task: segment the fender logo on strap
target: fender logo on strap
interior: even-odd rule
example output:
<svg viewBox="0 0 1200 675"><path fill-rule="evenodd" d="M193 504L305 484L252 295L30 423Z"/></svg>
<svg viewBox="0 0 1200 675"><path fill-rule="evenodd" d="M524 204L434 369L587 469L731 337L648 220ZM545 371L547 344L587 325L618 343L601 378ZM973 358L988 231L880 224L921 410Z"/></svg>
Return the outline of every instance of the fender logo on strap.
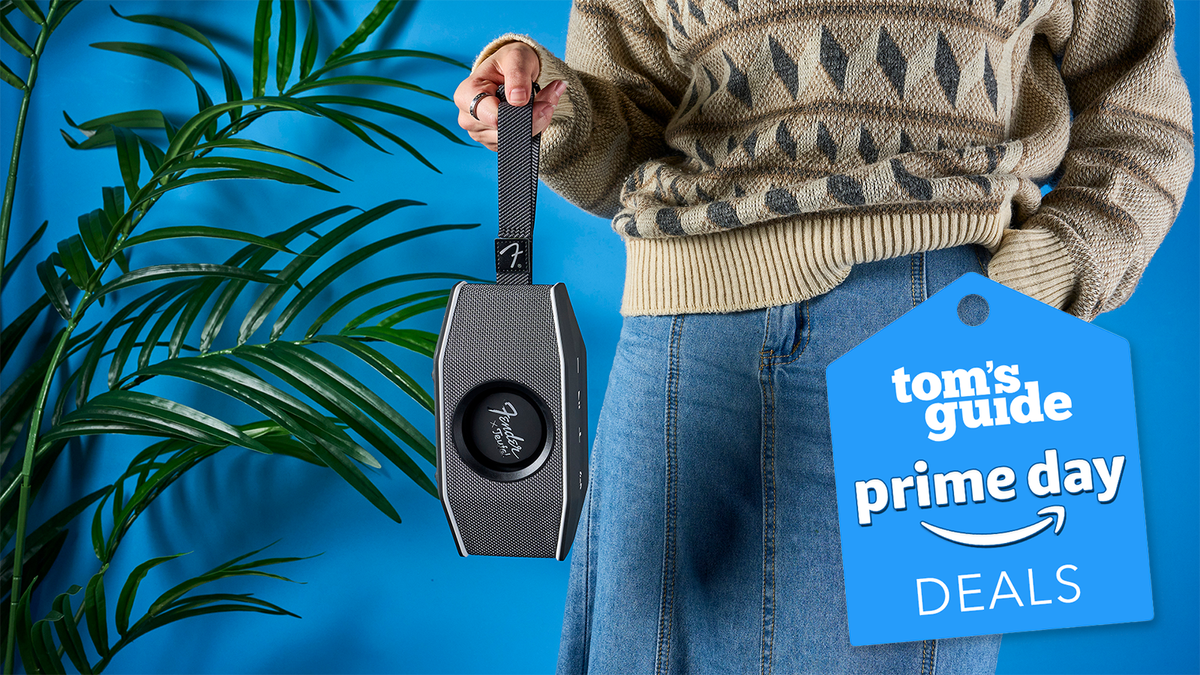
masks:
<svg viewBox="0 0 1200 675"><path fill-rule="evenodd" d="M524 238L498 238L495 241L496 265L497 271L514 272L523 272L528 270L529 252L532 240Z"/></svg>

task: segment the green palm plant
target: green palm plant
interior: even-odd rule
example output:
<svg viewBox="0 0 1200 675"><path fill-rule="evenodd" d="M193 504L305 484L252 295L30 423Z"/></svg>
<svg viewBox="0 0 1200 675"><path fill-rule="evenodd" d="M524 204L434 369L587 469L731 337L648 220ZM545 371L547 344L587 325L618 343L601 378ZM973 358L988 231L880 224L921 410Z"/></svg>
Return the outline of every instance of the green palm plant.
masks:
<svg viewBox="0 0 1200 675"><path fill-rule="evenodd" d="M435 461L433 444L386 400L315 347L371 368L432 414L432 397L388 355L397 348L431 358L436 335L404 326L407 319L444 308L449 288L424 289L415 282L472 279L452 272L401 274L364 283L324 308L314 306L319 295L366 260L414 238L475 225L445 224L402 231L335 259L334 249L367 226L420 203L400 198L365 210L339 205L269 235L209 226L149 227L149 216L166 192L219 179L260 179L336 193L323 176L345 177L312 158L238 136L259 119L282 112L299 113L332 123L379 151L383 140L395 144L435 171L434 164L392 131L362 114L367 110L419 124L461 145L462 141L435 120L390 102L322 91L345 85L390 87L445 100L444 96L392 78L344 72L351 64L414 57L467 66L431 53L394 49L356 51L396 8L397 0L382 0L318 66L319 22L309 1L306 35L298 42L296 2L280 0L274 71L277 94L268 95L273 0L260 0L254 29L251 96L246 97L234 72L203 32L170 17L114 14L130 22L158 27L205 47L220 66L225 100L216 103L182 58L166 48L131 42L98 42L93 47L155 61L186 76L195 87L197 112L179 125L160 110L127 110L77 124L63 113L76 135L63 131L67 144L80 150L113 147L124 185L102 188L98 207L78 218L78 229L30 271L20 266L48 229L45 222L1 270L5 286L19 272L40 284L45 293L3 327L1 370L15 374L0 395L0 464L15 456L0 482L0 596L10 607L0 614L0 633L6 638L5 673L13 671L15 645L28 672L99 672L131 641L163 625L202 614L239 611L291 616L285 608L247 594L208 592L201 588L221 579L250 576L286 580L266 569L299 557L260 557L261 549L228 561L163 593L135 620L133 610L140 583L151 571L179 554L153 558L136 566L123 581L111 613L105 592L109 564L134 522L164 490L204 460L233 447L297 459L330 469L397 523L400 515L359 465L380 468L373 449L432 495L436 491L425 470ZM85 495L30 530L27 517L58 456L73 438L112 434L161 438L141 451L109 485ZM0 5L3 37L31 66L24 80L2 63L2 79L23 95L3 205L0 262L4 261L24 124L46 40L78 2L51 0L45 13L33 0L8 0ZM91 508L90 540L100 567L90 578L53 594L49 613L34 621L32 600L63 547L70 526ZM221 263L188 260L136 268L129 262L137 246L187 236L231 240L245 245ZM261 417L248 423L231 424L185 404L143 391L145 383L165 379L189 382L241 402ZM32 329L47 310L58 328L39 355L20 363L13 355L37 341ZM234 346L213 349L240 298L253 299L241 319ZM16 9L38 36L31 47L9 19ZM349 320L334 321L354 302L387 296ZM304 311L323 309L304 331L291 330ZM269 160L280 157L307 166L307 174ZM255 341L272 315L269 336Z"/></svg>

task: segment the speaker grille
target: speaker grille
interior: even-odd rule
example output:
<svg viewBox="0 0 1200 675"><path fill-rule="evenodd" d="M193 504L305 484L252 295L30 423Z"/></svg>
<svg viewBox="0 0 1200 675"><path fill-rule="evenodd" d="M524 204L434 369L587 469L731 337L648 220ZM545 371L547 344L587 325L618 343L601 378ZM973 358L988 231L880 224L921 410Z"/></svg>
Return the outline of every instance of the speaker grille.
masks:
<svg viewBox="0 0 1200 675"><path fill-rule="evenodd" d="M563 503L562 483L563 455L558 432L552 436L551 453L544 465L533 475L512 483L493 482L478 475L459 458L450 425L451 413L468 391L481 382L497 379L513 379L514 372L528 375L522 383L540 395L552 411L554 430L562 430L559 357L550 299L551 286L464 284L460 290L446 342L442 379L444 412L442 434L446 448L443 465L443 478L455 521L468 554L541 557L555 557Z"/></svg>

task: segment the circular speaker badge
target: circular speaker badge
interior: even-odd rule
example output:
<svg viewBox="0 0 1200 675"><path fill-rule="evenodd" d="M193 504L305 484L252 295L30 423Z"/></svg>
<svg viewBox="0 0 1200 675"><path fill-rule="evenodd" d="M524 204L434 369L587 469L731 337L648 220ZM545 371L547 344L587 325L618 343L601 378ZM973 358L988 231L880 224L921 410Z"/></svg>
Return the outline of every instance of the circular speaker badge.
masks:
<svg viewBox="0 0 1200 675"><path fill-rule="evenodd" d="M461 399L454 412L452 430L459 455L468 466L487 479L506 482L518 480L533 474L547 459L553 439L552 414L539 396L527 387L513 381L492 381L476 386Z"/></svg>

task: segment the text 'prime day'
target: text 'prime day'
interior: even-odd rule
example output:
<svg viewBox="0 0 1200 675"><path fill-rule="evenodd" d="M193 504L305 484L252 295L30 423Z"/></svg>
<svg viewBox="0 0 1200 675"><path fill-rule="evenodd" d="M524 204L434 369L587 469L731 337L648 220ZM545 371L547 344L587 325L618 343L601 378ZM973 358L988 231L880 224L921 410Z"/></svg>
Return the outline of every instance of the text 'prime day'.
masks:
<svg viewBox="0 0 1200 675"><path fill-rule="evenodd" d="M914 463L914 475L891 477L889 481L878 478L855 481L855 491L858 525L870 526L874 515L891 508L896 511L906 511L910 502L909 491L914 491L918 508L943 507L951 504L983 503L989 495L995 501L1006 502L1017 498L1016 481L1018 473L1010 466L998 466L988 471L986 476L978 469L958 470L929 474L929 465L923 458ZM1057 449L1047 449L1044 454L1044 461L1035 463L1026 470L1026 485L1033 496L1041 498L1067 493L1073 495L1092 492L1100 488L1097 499L1102 504L1110 503L1117 496L1126 461L1125 455L1118 455L1109 460L1099 457L1088 460L1083 458L1067 460L1060 465Z"/></svg>

